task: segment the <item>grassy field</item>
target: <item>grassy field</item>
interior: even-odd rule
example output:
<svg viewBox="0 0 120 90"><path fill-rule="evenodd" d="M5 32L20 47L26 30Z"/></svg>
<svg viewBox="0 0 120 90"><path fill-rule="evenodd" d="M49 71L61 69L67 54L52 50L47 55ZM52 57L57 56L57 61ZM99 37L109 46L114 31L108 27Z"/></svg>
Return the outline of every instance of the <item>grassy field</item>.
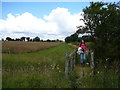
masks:
<svg viewBox="0 0 120 90"><path fill-rule="evenodd" d="M71 45L68 45L64 43L60 43L55 45L58 45L56 46L52 46L48 48L41 49L40 51L36 52L34 51L30 53L17 53L19 52L9 54L7 53L3 53L2 56L2 87L5 88L118 88L119 86L119 79L118 66L119 65L113 63L113 65L111 66L117 65L117 66L114 67L116 68L108 69L103 65L102 67L101 65L99 70L98 68L95 75L93 75L91 74L91 70L89 66L88 66L81 68L79 62L79 57L77 54L77 63L74 71L72 72L70 72L69 78L66 78L65 75L65 57L67 51L70 52L71 52L76 48ZM81 70L84 70L84 74L82 77ZM88 57L90 56L87 56L87 62L89 62ZM32 45L36 48L37 45ZM20 43L24 43L26 42L22 42ZM23 48L20 49L24 50ZM27 46L27 41L26 44Z"/></svg>
<svg viewBox="0 0 120 90"><path fill-rule="evenodd" d="M71 85L70 80L66 79L64 74L65 60L65 55L66 51L71 51L75 48L69 46L66 44L61 44L61 45L51 48L47 49L37 52L21 54L3 54L2 57L2 67L3 71L2 76L3 82L2 84L3 88L60 88L71 87Z"/></svg>
<svg viewBox="0 0 120 90"><path fill-rule="evenodd" d="M2 41L2 52L5 53L29 53L38 51L49 48L62 44L61 42L29 42L15 41Z"/></svg>

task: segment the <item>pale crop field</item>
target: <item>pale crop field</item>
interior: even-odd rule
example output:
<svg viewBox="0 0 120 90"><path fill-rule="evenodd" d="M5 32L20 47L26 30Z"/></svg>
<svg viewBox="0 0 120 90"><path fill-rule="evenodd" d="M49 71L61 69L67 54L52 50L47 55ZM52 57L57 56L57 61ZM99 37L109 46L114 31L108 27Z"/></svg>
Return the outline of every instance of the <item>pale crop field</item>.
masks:
<svg viewBox="0 0 120 90"><path fill-rule="evenodd" d="M5 53L29 53L38 51L49 48L62 44L62 42L29 42L15 41L3 41L2 44L2 52Z"/></svg>

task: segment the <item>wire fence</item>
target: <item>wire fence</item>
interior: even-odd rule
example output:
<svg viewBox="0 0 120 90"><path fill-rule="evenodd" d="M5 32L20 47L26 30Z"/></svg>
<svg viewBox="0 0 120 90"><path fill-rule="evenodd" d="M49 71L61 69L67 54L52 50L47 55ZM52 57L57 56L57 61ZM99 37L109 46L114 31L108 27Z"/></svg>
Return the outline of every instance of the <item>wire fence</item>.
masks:
<svg viewBox="0 0 120 90"><path fill-rule="evenodd" d="M75 67L76 61L76 50L72 51L74 52L68 53L67 51L66 56L65 69L65 74L67 78L69 71L73 71Z"/></svg>
<svg viewBox="0 0 120 90"><path fill-rule="evenodd" d="M69 53L67 51L66 54L65 69L65 74L67 78L69 73L69 72L74 70L75 66L77 63L77 58L78 60L77 55L77 50L75 49L74 51ZM90 58L89 56L90 67L92 71L92 73L93 75L95 70L94 57L94 51L92 50L90 50L88 51L90 55L89 54ZM82 67L81 66L81 68L82 68Z"/></svg>
<svg viewBox="0 0 120 90"><path fill-rule="evenodd" d="M91 83L90 85L94 85L96 87L119 87L120 85L119 80L120 82L119 67L119 63L116 62L112 64L115 67L113 72L113 70L108 70L107 67L108 67L107 64L101 64L101 66L99 67L97 66L95 62L96 62L94 56L95 53L94 52L92 49L90 49L86 52L88 53L87 58L88 56L87 60L89 60L86 62L89 62L89 65L85 65L85 66L80 65L80 70L79 70L78 74L80 75L79 78L81 78L85 76L87 76L88 80L89 80L91 81L87 81L87 78L86 81ZM80 57L81 56L77 55L77 50L72 51L74 52L68 53L67 51L66 55L65 68L65 74L67 78L70 76L71 71L73 71L76 65L77 65L76 69L78 66L78 64L80 64ZM91 72L86 72L88 70ZM111 67L110 64L109 67Z"/></svg>

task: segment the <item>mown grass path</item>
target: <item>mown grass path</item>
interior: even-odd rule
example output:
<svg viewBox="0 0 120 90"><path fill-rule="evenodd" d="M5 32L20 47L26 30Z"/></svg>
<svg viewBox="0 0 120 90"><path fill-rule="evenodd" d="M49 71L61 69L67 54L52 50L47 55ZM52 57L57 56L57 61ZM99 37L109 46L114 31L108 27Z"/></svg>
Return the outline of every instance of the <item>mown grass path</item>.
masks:
<svg viewBox="0 0 120 90"><path fill-rule="evenodd" d="M87 88L88 87L89 89L89 84L88 83L90 82L86 81L89 77L90 78L92 74L91 71L92 73L92 71L90 67L89 63L88 63L84 65L80 65L80 57L77 53L76 62L76 64L74 69L73 72L74 72L74 76L72 75L73 80L73 84L72 82L73 86L72 84L73 88ZM67 45L74 47L76 50L77 48L77 46L70 43ZM87 56L87 59L91 57ZM89 62L89 60L86 61ZM87 53L88 53L88 52L87 51ZM75 78L74 79L74 77L75 77ZM85 80L85 79L86 79L86 80Z"/></svg>
<svg viewBox="0 0 120 90"><path fill-rule="evenodd" d="M78 63L75 67L75 71L77 75L78 76L77 81L79 84L79 88L84 88L89 87L84 84L84 79L88 77L90 77L91 73L91 68L87 65L82 66L79 64Z"/></svg>

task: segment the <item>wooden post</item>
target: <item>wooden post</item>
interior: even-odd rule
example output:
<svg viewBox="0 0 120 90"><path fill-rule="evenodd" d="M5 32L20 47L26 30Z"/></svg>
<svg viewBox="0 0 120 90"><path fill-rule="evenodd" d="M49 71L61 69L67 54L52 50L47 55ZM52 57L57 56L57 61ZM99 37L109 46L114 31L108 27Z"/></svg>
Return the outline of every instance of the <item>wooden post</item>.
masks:
<svg viewBox="0 0 120 90"><path fill-rule="evenodd" d="M75 68L76 58L76 52L75 52L73 57L74 59L73 64L73 68Z"/></svg>
<svg viewBox="0 0 120 90"><path fill-rule="evenodd" d="M70 58L70 69L72 72L73 66L73 55L71 53Z"/></svg>
<svg viewBox="0 0 120 90"><path fill-rule="evenodd" d="M68 68L69 64L68 57L68 53L66 53L66 57L65 70L65 76L68 77Z"/></svg>
<svg viewBox="0 0 120 90"><path fill-rule="evenodd" d="M77 49L76 51L75 49L74 56L74 67L75 69L76 59Z"/></svg>
<svg viewBox="0 0 120 90"><path fill-rule="evenodd" d="M74 68L74 54L73 52L72 59L72 71Z"/></svg>
<svg viewBox="0 0 120 90"><path fill-rule="evenodd" d="M66 53L66 57L65 68L65 76L68 77L69 69L72 71L74 69L76 60L76 51L74 49L74 52L70 53L71 54Z"/></svg>
<svg viewBox="0 0 120 90"><path fill-rule="evenodd" d="M94 53L91 49L91 57L90 66L92 70L93 75L94 73L94 67L95 69L94 60Z"/></svg>
<svg viewBox="0 0 120 90"><path fill-rule="evenodd" d="M10 49L8 47L8 54L10 54Z"/></svg>

